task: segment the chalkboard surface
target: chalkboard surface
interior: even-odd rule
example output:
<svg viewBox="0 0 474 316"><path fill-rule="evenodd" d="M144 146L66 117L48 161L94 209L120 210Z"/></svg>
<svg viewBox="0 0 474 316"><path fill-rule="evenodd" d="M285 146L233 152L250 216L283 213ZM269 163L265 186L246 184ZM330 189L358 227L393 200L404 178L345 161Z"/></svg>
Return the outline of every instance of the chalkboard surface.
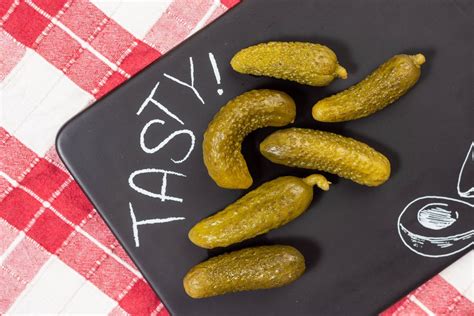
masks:
<svg viewBox="0 0 474 316"><path fill-rule="evenodd" d="M244 2L214 23L156 62L70 121L58 135L57 148L67 167L173 315L365 315L379 312L461 256L473 242L473 206L474 159L471 145L474 139L473 76L472 67L473 45L472 3L468 1L403 0L397 1L254 0ZM392 179L378 188L368 188L328 174L334 184L327 193L315 189L315 198L309 210L295 221L262 237L230 248L236 249L251 245L283 243L297 247L307 259L307 272L295 283L279 289L234 294L199 300L190 299L182 288L182 278L192 266L226 249L208 251L194 246L187 238L187 232L198 220L222 209L247 191L221 189L214 184L203 165L201 146L203 133L214 114L231 98L254 88L280 89L292 95L297 104L297 119L293 125L335 132L363 141L385 154L392 163ZM370 117L350 122L333 124L315 122L311 117L311 107L315 101L346 88L359 81L379 65L396 53L424 53L428 61L423 65L421 79L412 91L388 108ZM230 69L229 62L238 49L269 40L295 40L322 43L332 48L349 73L348 80L338 80L323 88L304 86L280 80L242 75ZM259 154L258 145L274 128L264 128L246 137L243 150L254 179L254 187L281 175L307 175L312 172L272 164ZM445 219L441 227L437 215Z"/></svg>

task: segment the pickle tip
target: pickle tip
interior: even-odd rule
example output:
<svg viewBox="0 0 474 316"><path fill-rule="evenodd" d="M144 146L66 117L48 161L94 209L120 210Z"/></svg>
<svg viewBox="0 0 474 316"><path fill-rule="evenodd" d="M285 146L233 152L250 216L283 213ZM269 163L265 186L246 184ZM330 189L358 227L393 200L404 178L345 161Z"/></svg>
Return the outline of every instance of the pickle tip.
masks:
<svg viewBox="0 0 474 316"><path fill-rule="evenodd" d="M335 72L337 76L338 77L342 79L347 79L348 75L347 70L343 67L340 65L338 65Z"/></svg>
<svg viewBox="0 0 474 316"><path fill-rule="evenodd" d="M419 53L415 55L410 55L411 60L412 59L416 66L420 66L426 62L426 59L424 55L420 53Z"/></svg>
<svg viewBox="0 0 474 316"><path fill-rule="evenodd" d="M316 185L319 188L324 191L328 191L330 186L331 182L326 179L323 175L317 174L313 174L303 179L303 183L304 181L307 185L312 186Z"/></svg>

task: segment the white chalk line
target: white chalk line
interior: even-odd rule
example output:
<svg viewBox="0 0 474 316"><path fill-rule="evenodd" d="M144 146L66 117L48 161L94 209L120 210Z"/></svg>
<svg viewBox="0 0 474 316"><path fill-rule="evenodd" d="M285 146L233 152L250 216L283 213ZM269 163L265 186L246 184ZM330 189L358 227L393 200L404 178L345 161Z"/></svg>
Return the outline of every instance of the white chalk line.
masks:
<svg viewBox="0 0 474 316"><path fill-rule="evenodd" d="M159 198L163 202L167 200L173 201L177 202L182 203L183 199L166 195L167 179L168 174L174 175L182 177L186 177L186 175L179 173L171 171L161 169L153 168L146 168L144 169L136 170L130 174L128 181L130 187L139 193L154 198ZM146 174L149 173L163 173L161 190L159 194L141 188L137 186L134 182L134 178L138 175L142 174Z"/></svg>
<svg viewBox="0 0 474 316"><path fill-rule="evenodd" d="M208 54L214 74L218 86L219 85L221 84L221 78L220 74L215 57L213 53L211 52L208 53ZM219 95L222 95L223 93L223 89L219 88L217 91Z"/></svg>
<svg viewBox="0 0 474 316"><path fill-rule="evenodd" d="M174 163L178 164L182 163L187 160L194 148L195 144L195 138L194 134L191 130L185 129L175 131L162 141L156 146L150 149L145 143L145 135L149 127L156 123L163 125L166 123L158 118L151 120L145 125L140 133L140 147L145 153L152 154L156 153L169 143L174 137L179 135L184 134L189 136L191 140L191 145L188 151L184 157L180 160L176 160L172 158L171 159Z"/></svg>
<svg viewBox="0 0 474 316"><path fill-rule="evenodd" d="M408 244L403 237L401 230L402 230L402 227L409 232L401 223L401 219L403 215L410 206L420 200L427 199L438 199L447 200L464 204L474 208L474 205L464 201L442 196L424 196L416 199L410 202L403 210L400 214L397 221L397 229L399 236L403 243L408 249L417 254L425 257L436 258L449 256L457 253L462 251L471 246L474 242L472 242L464 247L455 251L443 254L437 255L432 255L421 252L413 248L413 246ZM461 236L462 234L456 235L444 237L440 237L448 240L452 237L456 238ZM429 241L430 237L421 236L410 232L412 234ZM467 237L470 237L469 233L474 231L467 232ZM435 238L441 238L439 237L432 237Z"/></svg>
<svg viewBox="0 0 474 316"><path fill-rule="evenodd" d="M458 220L452 217L452 212L446 209L449 205L445 203L429 203L419 210L417 216L418 222L423 226L430 229L436 230L440 230L448 227Z"/></svg>
<svg viewBox="0 0 474 316"><path fill-rule="evenodd" d="M466 192L461 192L461 188L460 188L462 176L463 176L464 169L470 158L471 162L474 166L474 142L472 142L465 159L462 165L458 176L457 187L457 191L459 196L465 198L474 198L474 187L469 188Z"/></svg>
<svg viewBox="0 0 474 316"><path fill-rule="evenodd" d="M408 244L403 237L401 230L403 229L410 239L413 235L417 239L431 242L436 241L438 247L447 248L451 246L448 241L461 236L465 239L471 238L474 232L474 230L468 231L462 234L437 238L433 237L428 237L415 234L410 231L401 224L401 219L403 215L412 204L420 200L429 199L447 200L467 205L470 207L474 207L474 205L461 200L451 198L442 196L422 196L410 202L403 210L400 214L397 220L397 230L400 238L406 247L412 251L422 256L434 258L449 256L460 252L474 244L474 241L462 248L451 252L438 255L432 255L424 253L414 249L413 247L416 247L416 241L412 239L413 245ZM469 188L466 192L461 192L460 187L464 169L470 159L471 159L474 164L474 140L470 146L462 165L458 176L457 185L457 192L460 197L469 198L473 198L474 187ZM433 229L433 227L429 227L433 223L425 223L420 220L420 212L428 207L426 205L417 211L417 220L422 226ZM456 218L454 221L458 219L459 215L456 210ZM446 244L442 244L443 238L446 242ZM438 205L443 205L442 203L438 203Z"/></svg>
<svg viewBox="0 0 474 316"><path fill-rule="evenodd" d="M137 221L133 206L131 202L129 202L130 218L131 216L132 222L132 228L135 245L137 248L140 247L140 242L138 230L138 226L145 225L153 224L166 223L175 221L184 220L187 218L183 217L177 217L159 218L144 220Z"/></svg>
<svg viewBox="0 0 474 316"><path fill-rule="evenodd" d="M215 57L212 52L209 52L208 54L213 70L216 80L217 84L220 84L221 82L221 78L220 73L218 69L217 63Z"/></svg>
<svg viewBox="0 0 474 316"><path fill-rule="evenodd" d="M448 236L444 237L428 237L417 234L410 231L402 224L400 224L400 227L408 234L406 235L412 236L421 240L428 241L432 241L434 242L441 243L444 241L449 241L461 239L466 239L470 237L474 236L474 230L470 230L463 233Z"/></svg>
<svg viewBox="0 0 474 316"><path fill-rule="evenodd" d="M160 83L159 80L155 85L150 94L140 106L139 110L137 111L136 115L140 115L150 102L155 105L160 109L166 114L178 122L182 125L184 125L184 122L178 117L170 111L162 104L154 99L153 98L154 95Z"/></svg>
<svg viewBox="0 0 474 316"><path fill-rule="evenodd" d="M188 84L175 77L168 74L164 73L164 76L169 79L192 90L195 95L203 105L205 103L203 99L197 90L194 86L194 67L193 58L189 57L190 66L190 70L191 84Z"/></svg>
<svg viewBox="0 0 474 316"><path fill-rule="evenodd" d="M185 217L170 217L166 218L160 218L145 220L137 221L137 225L142 225L153 224L162 223L166 223L179 220L185 220Z"/></svg>

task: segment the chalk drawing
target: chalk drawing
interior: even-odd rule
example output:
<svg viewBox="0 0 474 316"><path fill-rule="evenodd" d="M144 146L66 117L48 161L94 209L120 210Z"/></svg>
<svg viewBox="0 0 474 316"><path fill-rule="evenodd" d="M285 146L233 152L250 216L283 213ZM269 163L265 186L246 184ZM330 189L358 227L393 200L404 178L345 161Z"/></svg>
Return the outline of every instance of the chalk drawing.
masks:
<svg viewBox="0 0 474 316"><path fill-rule="evenodd" d="M421 225L427 228L435 230L440 230L450 226L460 217L457 211L452 212L452 211L446 209L449 205L445 203L429 203L422 208L418 212L417 218Z"/></svg>
<svg viewBox="0 0 474 316"><path fill-rule="evenodd" d="M140 247L140 242L139 238L138 227L144 225L149 225L156 224L167 223L175 221L185 220L185 217L174 217L160 218L156 218L144 220L137 221L137 219L131 202L129 202L130 218L131 216L132 224L132 229L136 248Z"/></svg>
<svg viewBox="0 0 474 316"><path fill-rule="evenodd" d="M219 70L217 64L216 60L212 52L209 52L208 54L211 65L213 69L214 75L216 79L217 85L220 85L221 83L221 78ZM217 93L220 95L222 95L224 91L220 88L218 88Z"/></svg>
<svg viewBox="0 0 474 316"><path fill-rule="evenodd" d="M194 134L191 130L185 129L179 130L174 132L162 141L156 146L150 149L145 143L145 135L149 127L155 124L160 124L164 125L165 123L164 121L157 119L153 119L155 120L151 120L145 125L140 134L140 145L143 151L149 154L153 154L157 152L170 142L173 138L179 135L187 135L190 137L191 143L189 148L186 154L182 159L178 160L171 159L173 162L178 164L183 162L187 160L194 148L195 142L195 138Z"/></svg>
<svg viewBox="0 0 474 316"><path fill-rule="evenodd" d="M169 79L192 90L193 92L202 104L206 104L202 98L197 90L194 86L194 67L193 58L189 56L190 70L190 75L191 83L189 84L182 81L168 74L164 73L164 76Z"/></svg>
<svg viewBox="0 0 474 316"><path fill-rule="evenodd" d="M183 199L181 198L166 195L167 183L167 178L168 174L177 176L182 177L186 177L186 175L176 172L153 168L147 168L145 169L137 170L131 173L128 180L129 186L136 191L144 195L154 198L159 198L163 202L168 200L177 202L182 203ZM137 186L134 181L135 177L142 174L152 174L155 173L162 173L162 183L160 193L155 193L144 189Z"/></svg>
<svg viewBox="0 0 474 316"><path fill-rule="evenodd" d="M467 153L466 157L461 167L460 172L458 178L457 187L457 191L460 197L467 198L474 198L474 143L473 141ZM463 184L467 187L464 189L460 188ZM462 183L466 180L466 184ZM471 176L472 178L467 179Z"/></svg>
<svg viewBox="0 0 474 316"><path fill-rule="evenodd" d="M397 222L399 236L404 244L412 251L420 255L433 258L450 256L470 247L473 243L474 229L456 233L455 229L448 230L453 227L456 222L462 220L468 222L474 217L472 215L474 204L470 204L464 201L442 196L424 196L416 199L409 203L404 209L400 215ZM429 236L427 228L436 232L446 229L447 233L443 236L435 236ZM427 211L431 212L435 211L438 215L440 210L444 211L441 216L436 216L435 213L427 214ZM413 221L412 212L417 212L417 217L418 221ZM459 212L462 208L464 214L466 218L462 218ZM425 228L424 231L419 225ZM430 219L426 218L431 215Z"/></svg>
<svg viewBox="0 0 474 316"><path fill-rule="evenodd" d="M449 197L432 195L419 197L409 203L403 210L399 216L397 222L398 233L404 245L408 247L413 252L426 257L436 258L449 256L460 252L472 246L474 242L474 205L462 200ZM460 190L460 185L466 165L474 160L473 146L473 142L462 165L458 179L457 187L457 191L460 197L471 198L474 192L472 187L466 191ZM471 228L464 231L459 231L460 223L471 223Z"/></svg>
<svg viewBox="0 0 474 316"><path fill-rule="evenodd" d="M169 110L162 104L153 98L158 87L160 83L159 81L158 81L152 90L150 94L141 105L139 109L136 114L136 115L140 115L143 111L150 103L155 105L166 114L178 122L182 125L185 123Z"/></svg>
<svg viewBox="0 0 474 316"><path fill-rule="evenodd" d="M128 180L129 187L135 191L147 197L160 200L162 202L170 201L182 203L184 198L168 195L167 192L168 176L186 177L186 175L178 172L155 168L145 168L134 171L130 174ZM189 157L195 146L196 138L193 132L188 129L181 129L173 131L156 146L149 144L155 138L147 134L153 126L159 125L163 126L169 122L162 117L150 119L140 131L139 142L140 147L145 154L156 154L175 138L184 135L189 138L190 142L186 154L180 159L170 158L173 163L178 164L185 162ZM140 226L147 225L167 223L175 221L184 220L186 217L177 217L155 218L143 220L138 220L133 207L132 202L129 202L130 217L132 221L132 228L134 241L136 247L140 247L139 230ZM140 116L150 104L154 108L156 107L169 117L184 126L184 122L164 105L158 101L157 91L161 81L157 81L150 93L140 105L136 115ZM202 105L206 103L195 86L194 65L193 57L189 57L190 82L188 83L169 74L163 73L164 77L178 84L190 89ZM136 178L141 175L153 175L160 174L161 185L160 190L146 189L136 184ZM215 56L212 52L208 52L208 56L217 85L217 95L223 95L224 91L221 87L221 77ZM213 8L206 13L206 17L199 23L205 23L212 13L220 4L219 0L214 0Z"/></svg>

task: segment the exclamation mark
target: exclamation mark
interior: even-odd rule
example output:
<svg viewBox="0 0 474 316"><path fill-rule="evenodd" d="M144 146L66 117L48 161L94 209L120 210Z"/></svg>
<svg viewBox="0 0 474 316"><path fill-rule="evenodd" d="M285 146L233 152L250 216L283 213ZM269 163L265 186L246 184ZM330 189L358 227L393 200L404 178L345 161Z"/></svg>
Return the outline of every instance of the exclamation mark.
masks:
<svg viewBox="0 0 474 316"><path fill-rule="evenodd" d="M218 85L222 84L221 83L221 78L214 55L210 52L209 53L209 59L211 63L211 65L213 69L217 84ZM223 93L223 89L219 88L218 87L217 92L220 95L224 94Z"/></svg>

